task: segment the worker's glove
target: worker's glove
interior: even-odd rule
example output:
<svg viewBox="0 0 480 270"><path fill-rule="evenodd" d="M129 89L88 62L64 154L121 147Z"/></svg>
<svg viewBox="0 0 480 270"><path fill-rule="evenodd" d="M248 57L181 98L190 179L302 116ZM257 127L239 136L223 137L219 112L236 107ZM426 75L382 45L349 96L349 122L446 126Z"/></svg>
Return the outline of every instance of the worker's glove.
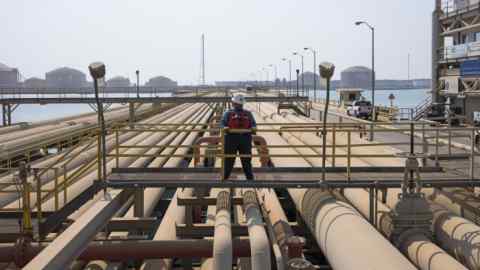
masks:
<svg viewBox="0 0 480 270"><path fill-rule="evenodd" d="M251 131L252 134L255 135L256 135L257 131L257 128L252 128Z"/></svg>

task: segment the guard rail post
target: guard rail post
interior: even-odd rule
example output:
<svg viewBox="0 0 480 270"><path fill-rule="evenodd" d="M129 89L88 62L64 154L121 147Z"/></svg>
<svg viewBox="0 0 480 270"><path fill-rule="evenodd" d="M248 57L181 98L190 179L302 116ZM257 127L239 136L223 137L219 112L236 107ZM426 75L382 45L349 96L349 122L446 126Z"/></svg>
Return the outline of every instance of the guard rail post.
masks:
<svg viewBox="0 0 480 270"><path fill-rule="evenodd" d="M28 176L27 169L25 162L19 162L19 178L22 184L23 190L22 209L23 207L22 229L22 233L26 235L33 235L33 230L31 212L30 196L31 186L27 180Z"/></svg>
<svg viewBox="0 0 480 270"><path fill-rule="evenodd" d="M115 128L115 158L116 168L120 167L119 166L119 139L118 128Z"/></svg>
<svg viewBox="0 0 480 270"><path fill-rule="evenodd" d="M470 177L472 180L475 179L475 131L474 127L471 131L471 140L470 159Z"/></svg>
<svg viewBox="0 0 480 270"><path fill-rule="evenodd" d="M336 167L336 124L333 125L332 134L332 167Z"/></svg>
<svg viewBox="0 0 480 270"><path fill-rule="evenodd" d="M39 223L41 222L42 216L42 204L41 187L41 183L40 178L38 175L38 170L37 168L33 168L34 180L36 183L36 195L37 213L37 218Z"/></svg>
<svg viewBox="0 0 480 270"><path fill-rule="evenodd" d="M435 135L436 136L435 141L435 166L438 167L440 166L439 161L439 128L440 127L436 126Z"/></svg>
<svg viewBox="0 0 480 270"><path fill-rule="evenodd" d="M220 142L221 151L220 156L221 154L221 179L222 181L225 180L225 129L226 128L222 127L220 129L220 138L221 144Z"/></svg>
<svg viewBox="0 0 480 270"><path fill-rule="evenodd" d="M351 180L351 132L350 129L347 133L347 179L349 183Z"/></svg>
<svg viewBox="0 0 480 270"><path fill-rule="evenodd" d="M422 150L424 157L422 159L422 166L425 167L427 166L427 160L426 156L428 152L428 142L426 138L425 125L425 123L422 123Z"/></svg>

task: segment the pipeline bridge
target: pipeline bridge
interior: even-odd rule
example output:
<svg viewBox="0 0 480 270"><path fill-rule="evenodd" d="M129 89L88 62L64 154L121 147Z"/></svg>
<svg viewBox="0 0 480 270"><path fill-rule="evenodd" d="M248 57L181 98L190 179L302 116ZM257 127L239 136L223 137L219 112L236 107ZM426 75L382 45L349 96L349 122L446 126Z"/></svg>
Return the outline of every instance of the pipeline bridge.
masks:
<svg viewBox="0 0 480 270"><path fill-rule="evenodd" d="M111 108L107 113L106 159L107 179L102 179L101 149L95 112L27 125L13 125L0 128L1 154L3 162L0 180L0 266L6 269L344 269L480 269L480 229L478 151L474 136L476 129L471 127L451 127L424 121L393 121L373 122L351 118L335 108L324 113L324 104L267 91L256 96L249 96L247 107L254 115L258 123L253 140L251 155L224 155L225 130L219 127L219 120L229 104L224 91L158 106L153 102L135 102L135 111L126 106ZM239 160L230 179L224 179L223 171L225 158L240 157L253 159L255 181L245 181ZM328 122L325 126L316 119L328 113ZM299 113L302 101L310 114ZM248 130L227 130L231 133L252 132ZM365 134L375 132L374 140L369 140Z"/></svg>

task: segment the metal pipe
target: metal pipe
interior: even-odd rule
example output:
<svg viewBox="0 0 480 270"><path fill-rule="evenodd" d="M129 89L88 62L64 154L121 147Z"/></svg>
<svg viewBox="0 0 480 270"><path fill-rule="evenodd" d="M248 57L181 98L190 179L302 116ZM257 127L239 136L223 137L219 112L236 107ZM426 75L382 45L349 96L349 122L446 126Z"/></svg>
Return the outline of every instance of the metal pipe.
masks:
<svg viewBox="0 0 480 270"><path fill-rule="evenodd" d="M351 206L346 203L337 200L330 193L320 190L288 190L298 210L301 214L304 220L314 235L321 249L334 269L412 269L416 269L401 253L382 236ZM365 248L364 243L368 243L369 249ZM355 233L350 233L354 227ZM344 254L350 254L346 258Z"/></svg>
<svg viewBox="0 0 480 270"><path fill-rule="evenodd" d="M42 270L55 269L65 269L74 259L80 255L84 247L94 238L95 234L105 226L108 221L123 204L127 198L131 196L131 191L126 190L124 191L110 191L103 200L99 201L82 216L89 220L87 224L82 220L73 223L50 244L28 263L23 269L27 270L44 269Z"/></svg>
<svg viewBox="0 0 480 270"><path fill-rule="evenodd" d="M108 219L114 215L123 204L116 203L112 200L103 204L101 203L106 200L101 200L83 214L82 217L72 224L66 231L77 236L78 239L72 239L68 236L64 236L64 233L60 234L48 248L53 251L44 252L40 253L33 261L44 261L45 265L58 267L72 260L79 255L79 252L101 227L99 229L99 222L104 225ZM126 190L121 193L126 195L119 197L129 197L132 195L132 191ZM48 258L48 252L59 255L52 258ZM96 211L102 212L95 215L89 214ZM126 162L131 159L125 159L121 162ZM66 248L70 249L70 252L65 252ZM62 254L60 256L60 250Z"/></svg>
<svg viewBox="0 0 480 270"><path fill-rule="evenodd" d="M267 234L263 225L262 215L261 214L256 197L256 192L252 189L242 189L243 202L243 208L246 216L248 228L249 237L252 241L250 246L251 248L251 264L253 270L267 269L271 269L271 262L270 245Z"/></svg>
<svg viewBox="0 0 480 270"><path fill-rule="evenodd" d="M273 189L264 189L257 191L258 198L262 203L266 211L274 233L282 254L283 264L285 265L290 259L303 257L303 247L304 241L294 234L278 198Z"/></svg>
<svg viewBox="0 0 480 270"><path fill-rule="evenodd" d="M218 193L217 200L215 222L214 238L213 257L213 269L218 270L227 269L231 269L232 263L232 257L233 251L232 240L230 207L230 194L228 190L224 190Z"/></svg>
<svg viewBox="0 0 480 270"><path fill-rule="evenodd" d="M319 190L303 190L289 190L288 191L294 202L297 209L302 216L305 222L309 227L321 249L334 269L416 269L404 256L380 234L351 206L343 202L338 201L330 193ZM277 166L296 166L305 167L305 160L297 159L286 161L279 158L272 158L273 163ZM270 133L264 134L268 141L277 145L283 139L276 134ZM364 248L363 243L369 243L369 249ZM348 233L355 227L355 234ZM350 254L345 258L344 254Z"/></svg>
<svg viewBox="0 0 480 270"><path fill-rule="evenodd" d="M78 180L70 186L68 191L69 197L73 199L90 185L98 178L96 169ZM151 135L154 134L146 132L140 134L125 142L125 144L130 145L146 145L151 144L158 140L163 136L167 136L165 132L155 133L155 136ZM137 159L137 157L131 157L127 158L120 158L120 167L125 167L129 165ZM51 198L46 201L42 207L46 211L50 211L54 209L54 198ZM133 149L129 149L124 153L129 154L140 155L149 149L143 148L135 148ZM19 203L15 201L6 206L5 208L16 208ZM109 170L115 166L115 161L111 160L107 165L107 170ZM53 189L53 183L50 182L42 186L42 188L49 189ZM35 194L32 194L32 202L38 203ZM85 161L85 159L81 159L74 164L80 163L80 161ZM163 119L155 116L156 121ZM90 150L94 152L94 149ZM114 147L115 145L111 146Z"/></svg>
<svg viewBox="0 0 480 270"><path fill-rule="evenodd" d="M142 240L136 241L132 240L124 241L97 241L90 243L82 253L78 257L79 260L105 260L121 262L126 262L134 260L173 258L187 258L210 257L214 252L214 240L200 239L182 239L180 240L167 240L163 241L157 240ZM13 245L4 245L0 246L0 262L14 262L17 266L21 267L24 262L20 257L27 261L32 259L48 246L39 245L35 245L19 246ZM250 256L250 241L247 239L236 239L232 244L232 255L236 257L243 256Z"/></svg>
<svg viewBox="0 0 480 270"><path fill-rule="evenodd" d="M399 248L419 269L427 270L458 269L465 270L467 269L434 243L422 231L408 230L403 233L397 238L399 242L396 244ZM371 219L370 212L369 193L367 191L359 189L345 189L343 192L343 196L359 210L365 218L369 220ZM377 206L377 211L378 215L377 224L378 229L388 238L390 239L392 232L393 225L389 215L390 209L384 204L378 201Z"/></svg>
<svg viewBox="0 0 480 270"><path fill-rule="evenodd" d="M234 216L235 224L241 225L245 225L246 223L246 219L245 214L243 210L242 205L235 205L233 208L234 212ZM237 260L237 268L240 270L251 270L252 268L250 256L248 256L243 257L239 257ZM240 196L243 194L242 193L241 189L234 189L234 192L235 196ZM237 237L233 239L241 239L241 237Z"/></svg>
<svg viewBox="0 0 480 270"><path fill-rule="evenodd" d="M143 216L151 216L155 207L166 189L163 188L148 188L143 191L143 199L144 209ZM179 145L183 143L188 144L192 143L197 133L189 133L189 130L193 129L193 126L190 126L182 132L173 132L159 143L163 145L170 143L170 145ZM156 159L150 163L149 167L178 167L183 166L182 159L176 158L161 157ZM209 110L205 110L194 108L194 112L198 112L185 123L204 123L209 116ZM95 269L107 269L106 265L110 268L121 267L118 265L101 261L95 261L88 264L88 267ZM164 152L179 154L186 154L188 150L187 148L181 148L177 149L173 148L164 149ZM141 158L130 165L133 167L139 167L145 165L145 158ZM126 217L134 217L134 207L131 207L125 214ZM128 235L128 233L113 233L109 236L113 238ZM156 148L148 151L151 152L157 152ZM173 141L169 137L175 138ZM206 105L202 107L206 109Z"/></svg>
<svg viewBox="0 0 480 270"><path fill-rule="evenodd" d="M188 197L193 195L193 189L178 189L167 209L160 225L156 231L153 238L155 240L171 240L176 239L176 224L180 224L185 223L185 206L179 206L177 202L177 196ZM172 259L163 259L161 260L150 260L144 261L141 267L142 270L157 269L170 269L172 264ZM193 143L196 138L196 134L192 136L192 133L189 139L189 143ZM206 122L211 115L211 114L204 117L201 121ZM175 158L171 160L179 159Z"/></svg>
<svg viewBox="0 0 480 270"><path fill-rule="evenodd" d="M61 167L70 173L81 165L94 159L98 155L95 143L85 151L81 152L84 147L81 146L77 149L72 151L67 157L65 161L60 162L55 166ZM13 201L16 206L14 200L18 198L18 194L14 193L0 193L0 207L11 207ZM48 170L36 180L34 177L29 177L29 181L35 182L39 180L44 184L54 180L55 174L54 170ZM171 110L156 116L145 120L143 123L151 123L155 121L162 121L176 114L176 110ZM118 143L122 144L128 141L129 145L135 142L129 140L140 134L137 132L128 132L119 136ZM54 157L54 158L35 164L35 167L40 168L46 168L53 165L58 161L59 157ZM110 139L107 143L107 151L111 151L115 146L116 142L112 139L114 135L110 135ZM15 191L16 187L8 187L3 190L10 191ZM31 197L32 202L36 202L36 198Z"/></svg>

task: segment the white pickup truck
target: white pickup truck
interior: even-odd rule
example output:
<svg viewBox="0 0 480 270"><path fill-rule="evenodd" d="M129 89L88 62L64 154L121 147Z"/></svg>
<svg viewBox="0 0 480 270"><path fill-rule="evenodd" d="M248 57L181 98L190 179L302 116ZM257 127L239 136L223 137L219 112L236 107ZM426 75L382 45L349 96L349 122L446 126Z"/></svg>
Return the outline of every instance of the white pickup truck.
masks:
<svg viewBox="0 0 480 270"><path fill-rule="evenodd" d="M352 116L359 118L363 118L367 119L371 117L372 111L372 106L370 101L357 100L359 101L353 101L352 105L347 107L347 115Z"/></svg>

